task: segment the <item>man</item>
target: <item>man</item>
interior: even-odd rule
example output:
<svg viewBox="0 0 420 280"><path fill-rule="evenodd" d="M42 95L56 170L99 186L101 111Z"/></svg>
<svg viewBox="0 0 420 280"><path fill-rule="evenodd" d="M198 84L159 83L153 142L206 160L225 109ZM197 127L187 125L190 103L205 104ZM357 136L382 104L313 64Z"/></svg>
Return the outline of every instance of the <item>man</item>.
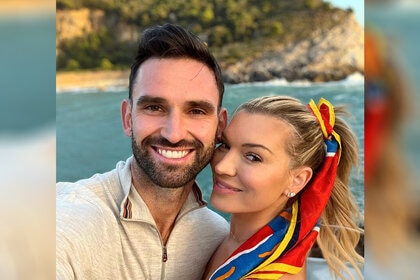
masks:
<svg viewBox="0 0 420 280"><path fill-rule="evenodd" d="M125 162L119 162L115 170L73 183L57 183L57 279L200 279L209 259L228 232L228 224L222 217L207 208L195 180L196 175L206 166L213 154L216 142L227 122L227 111L221 106L224 89L219 66L205 44L194 35L178 26L168 24L148 29L143 33L135 61L132 66L129 82L129 98L121 103L123 132L132 139L133 156Z"/></svg>

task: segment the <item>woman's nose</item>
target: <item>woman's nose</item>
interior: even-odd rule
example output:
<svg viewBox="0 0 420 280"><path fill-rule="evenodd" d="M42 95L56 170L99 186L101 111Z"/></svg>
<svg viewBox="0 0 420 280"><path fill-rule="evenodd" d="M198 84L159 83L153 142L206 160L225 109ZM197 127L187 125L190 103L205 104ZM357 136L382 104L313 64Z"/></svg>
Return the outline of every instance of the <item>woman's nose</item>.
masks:
<svg viewBox="0 0 420 280"><path fill-rule="evenodd" d="M226 152L222 152L218 150L216 150L212 160L211 164L213 167L214 172L219 175L235 176L237 172L236 163L236 157L234 152L230 150Z"/></svg>

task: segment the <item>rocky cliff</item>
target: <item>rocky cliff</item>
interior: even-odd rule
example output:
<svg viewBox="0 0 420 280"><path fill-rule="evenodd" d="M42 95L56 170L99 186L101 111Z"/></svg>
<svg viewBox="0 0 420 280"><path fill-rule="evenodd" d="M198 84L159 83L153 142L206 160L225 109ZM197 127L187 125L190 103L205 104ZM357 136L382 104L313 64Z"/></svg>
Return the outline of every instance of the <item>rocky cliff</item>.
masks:
<svg viewBox="0 0 420 280"><path fill-rule="evenodd" d="M104 10L96 9L81 8L76 10L56 10L56 45L58 49L61 42L66 39L73 39L78 37L85 36L90 33L99 31L102 27L106 27L117 34L117 40L122 42L127 41L138 41L140 34L139 27L134 25L130 25L120 21L119 20L117 15L106 14Z"/></svg>
<svg viewBox="0 0 420 280"><path fill-rule="evenodd" d="M353 14L349 14L341 23L329 30L318 30L312 34L309 38L284 46L280 45L276 49L263 52L260 58L249 62L240 61L223 69L226 82L234 83L260 81L264 81L283 78L289 81L298 80L307 80L315 82L339 80L344 78L351 74L358 72L364 75L364 30L357 22Z"/></svg>
<svg viewBox="0 0 420 280"><path fill-rule="evenodd" d="M297 80L322 81L340 80L351 74L358 72L364 75L364 30L357 22L353 13L339 11L339 13L330 13L332 18L324 19L324 23L336 22L333 26L329 23L326 28L315 27L309 32L305 32L304 39L298 39L299 35L287 43L271 44L268 49L263 42L261 49L254 55L228 63L219 58L224 74L224 80L228 83L235 83L261 81L284 78L289 81ZM59 51L59 46L62 40L76 38L98 30L104 25L118 36L118 40L122 42L133 42L138 40L140 34L139 27L119 22L117 17L107 15L102 11L83 8L78 10L57 10L56 17L57 24L56 28L57 32L56 41L58 55Z"/></svg>

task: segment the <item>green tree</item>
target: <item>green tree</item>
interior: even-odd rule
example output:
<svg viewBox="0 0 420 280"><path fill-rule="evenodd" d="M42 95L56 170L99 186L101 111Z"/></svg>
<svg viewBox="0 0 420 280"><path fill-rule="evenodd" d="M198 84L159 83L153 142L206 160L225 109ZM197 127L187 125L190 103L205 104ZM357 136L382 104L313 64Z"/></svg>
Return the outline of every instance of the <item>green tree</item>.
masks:
<svg viewBox="0 0 420 280"><path fill-rule="evenodd" d="M226 26L222 25L218 25L212 28L208 39L210 45L219 47L222 46L227 43L232 41L232 37L231 32Z"/></svg>
<svg viewBox="0 0 420 280"><path fill-rule="evenodd" d="M210 7L206 7L202 14L201 18L203 21L203 22L207 24L213 21L214 19L214 13L212 8Z"/></svg>
<svg viewBox="0 0 420 280"><path fill-rule="evenodd" d="M57 0L56 3L56 8L59 9L77 9L83 7L83 5L82 0Z"/></svg>
<svg viewBox="0 0 420 280"><path fill-rule="evenodd" d="M80 65L79 62L74 59L69 59L67 62L66 67L65 65L65 70L73 71L76 70L80 69Z"/></svg>
<svg viewBox="0 0 420 280"><path fill-rule="evenodd" d="M275 22L271 25L270 32L270 36L276 36L283 35L284 31L284 30L283 26L281 22Z"/></svg>
<svg viewBox="0 0 420 280"><path fill-rule="evenodd" d="M305 7L312 9L314 9L320 7L322 4L322 0L305 0Z"/></svg>
<svg viewBox="0 0 420 280"><path fill-rule="evenodd" d="M107 58L102 58L102 59L100 63L99 68L105 70L112 70L114 67L113 63Z"/></svg>

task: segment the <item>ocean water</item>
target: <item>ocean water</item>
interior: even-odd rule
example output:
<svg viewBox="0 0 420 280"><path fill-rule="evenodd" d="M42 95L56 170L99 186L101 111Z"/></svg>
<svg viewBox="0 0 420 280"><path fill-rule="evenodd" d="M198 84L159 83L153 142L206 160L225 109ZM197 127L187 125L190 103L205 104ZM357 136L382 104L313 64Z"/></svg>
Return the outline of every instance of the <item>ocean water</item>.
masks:
<svg viewBox="0 0 420 280"><path fill-rule="evenodd" d="M131 154L131 146L130 139L123 134L121 123L120 110L121 101L128 96L126 89L99 92L92 91L86 92L81 90L56 94L56 132L57 158L56 181L73 181L89 177L95 173L101 173L113 169L118 161L127 159ZM291 83L280 80L261 83L251 83L226 86L223 106L227 108L230 115L239 104L254 97L268 95L288 95L296 97L306 103L312 98L317 102L321 96L326 98L336 105L345 105L353 117L346 119L357 135L360 146L361 165L359 170L353 170L351 183L351 187L363 214L364 210L364 175L363 170L364 156L364 92L363 77L359 75L354 75L343 81L324 83L295 82ZM202 189L204 197L208 202L212 187L211 171L208 165L199 175L197 179ZM221 213L224 217L228 218L227 214Z"/></svg>
<svg viewBox="0 0 420 280"><path fill-rule="evenodd" d="M5 134L14 135L24 132L30 132L47 127L53 126L55 114L55 30L55 14L16 16L0 14L0 64L0 136Z"/></svg>

